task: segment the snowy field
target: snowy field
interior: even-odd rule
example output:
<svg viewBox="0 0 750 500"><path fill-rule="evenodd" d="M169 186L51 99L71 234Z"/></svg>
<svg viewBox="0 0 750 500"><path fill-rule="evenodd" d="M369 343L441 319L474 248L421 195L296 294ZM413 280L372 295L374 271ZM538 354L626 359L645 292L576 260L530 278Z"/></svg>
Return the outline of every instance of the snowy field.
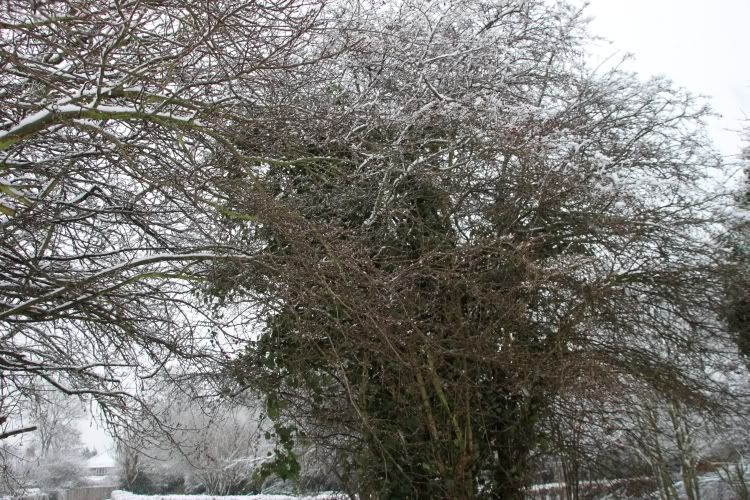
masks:
<svg viewBox="0 0 750 500"><path fill-rule="evenodd" d="M344 500L346 496L333 493L323 493L312 496L299 496L277 495L266 494L239 496L221 496L199 495L139 495L124 491L116 490L111 493L111 500L215 500L310 500Z"/></svg>

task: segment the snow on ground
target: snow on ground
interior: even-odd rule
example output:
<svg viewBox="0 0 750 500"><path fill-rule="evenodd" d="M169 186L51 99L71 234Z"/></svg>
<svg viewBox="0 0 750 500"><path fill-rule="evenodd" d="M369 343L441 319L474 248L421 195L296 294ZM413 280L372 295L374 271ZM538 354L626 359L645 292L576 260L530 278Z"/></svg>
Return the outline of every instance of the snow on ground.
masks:
<svg viewBox="0 0 750 500"><path fill-rule="evenodd" d="M321 493L314 496L299 496L277 495L264 494L240 496L221 496L199 495L139 495L124 491L116 490L111 493L111 500L342 500L346 498L344 495L333 493Z"/></svg>

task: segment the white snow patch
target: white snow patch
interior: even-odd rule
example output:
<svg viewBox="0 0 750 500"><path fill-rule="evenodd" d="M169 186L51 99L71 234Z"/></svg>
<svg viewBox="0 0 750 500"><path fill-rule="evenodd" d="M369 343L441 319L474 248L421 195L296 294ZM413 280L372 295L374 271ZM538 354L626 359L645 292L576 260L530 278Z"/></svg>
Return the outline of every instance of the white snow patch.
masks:
<svg viewBox="0 0 750 500"><path fill-rule="evenodd" d="M124 491L116 490L111 493L111 500L342 500L346 498L344 495L332 492L322 493L312 496L294 496L284 495L266 494L239 496L221 496L199 495L138 495Z"/></svg>

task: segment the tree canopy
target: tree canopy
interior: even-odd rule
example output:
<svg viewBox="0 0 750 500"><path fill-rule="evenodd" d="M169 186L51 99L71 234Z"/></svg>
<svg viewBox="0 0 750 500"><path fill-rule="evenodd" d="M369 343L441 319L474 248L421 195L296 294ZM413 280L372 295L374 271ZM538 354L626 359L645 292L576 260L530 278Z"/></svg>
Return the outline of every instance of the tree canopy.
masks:
<svg viewBox="0 0 750 500"><path fill-rule="evenodd" d="M578 407L598 415L633 397L664 398L708 411L720 408L728 388L711 376L736 350L720 316L726 256L719 239L721 195L702 190L708 167L721 166L702 129L708 109L689 93L657 78L646 82L618 68L596 70L586 63L587 30L583 12L563 2L528 1L260 2L117 1L6 2L1 8L2 106L0 141L0 270L3 409L29 392L39 377L70 394L94 395L114 419L123 418L133 397L157 421L141 395L166 375L190 391L209 390L228 396L246 389L262 393L280 441L275 472L294 470L293 444L303 439L325 448L351 490L381 498L521 498L533 457L556 445L550 422L574 425Z"/></svg>

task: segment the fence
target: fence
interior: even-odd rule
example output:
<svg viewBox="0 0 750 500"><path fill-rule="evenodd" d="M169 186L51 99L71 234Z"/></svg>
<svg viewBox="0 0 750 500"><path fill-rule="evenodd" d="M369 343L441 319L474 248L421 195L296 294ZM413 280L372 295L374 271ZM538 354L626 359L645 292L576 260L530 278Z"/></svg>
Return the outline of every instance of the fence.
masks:
<svg viewBox="0 0 750 500"><path fill-rule="evenodd" d="M95 487L86 487L72 488L68 490L61 496L61 500L103 500L111 498L111 492L118 488L115 486L97 486Z"/></svg>

